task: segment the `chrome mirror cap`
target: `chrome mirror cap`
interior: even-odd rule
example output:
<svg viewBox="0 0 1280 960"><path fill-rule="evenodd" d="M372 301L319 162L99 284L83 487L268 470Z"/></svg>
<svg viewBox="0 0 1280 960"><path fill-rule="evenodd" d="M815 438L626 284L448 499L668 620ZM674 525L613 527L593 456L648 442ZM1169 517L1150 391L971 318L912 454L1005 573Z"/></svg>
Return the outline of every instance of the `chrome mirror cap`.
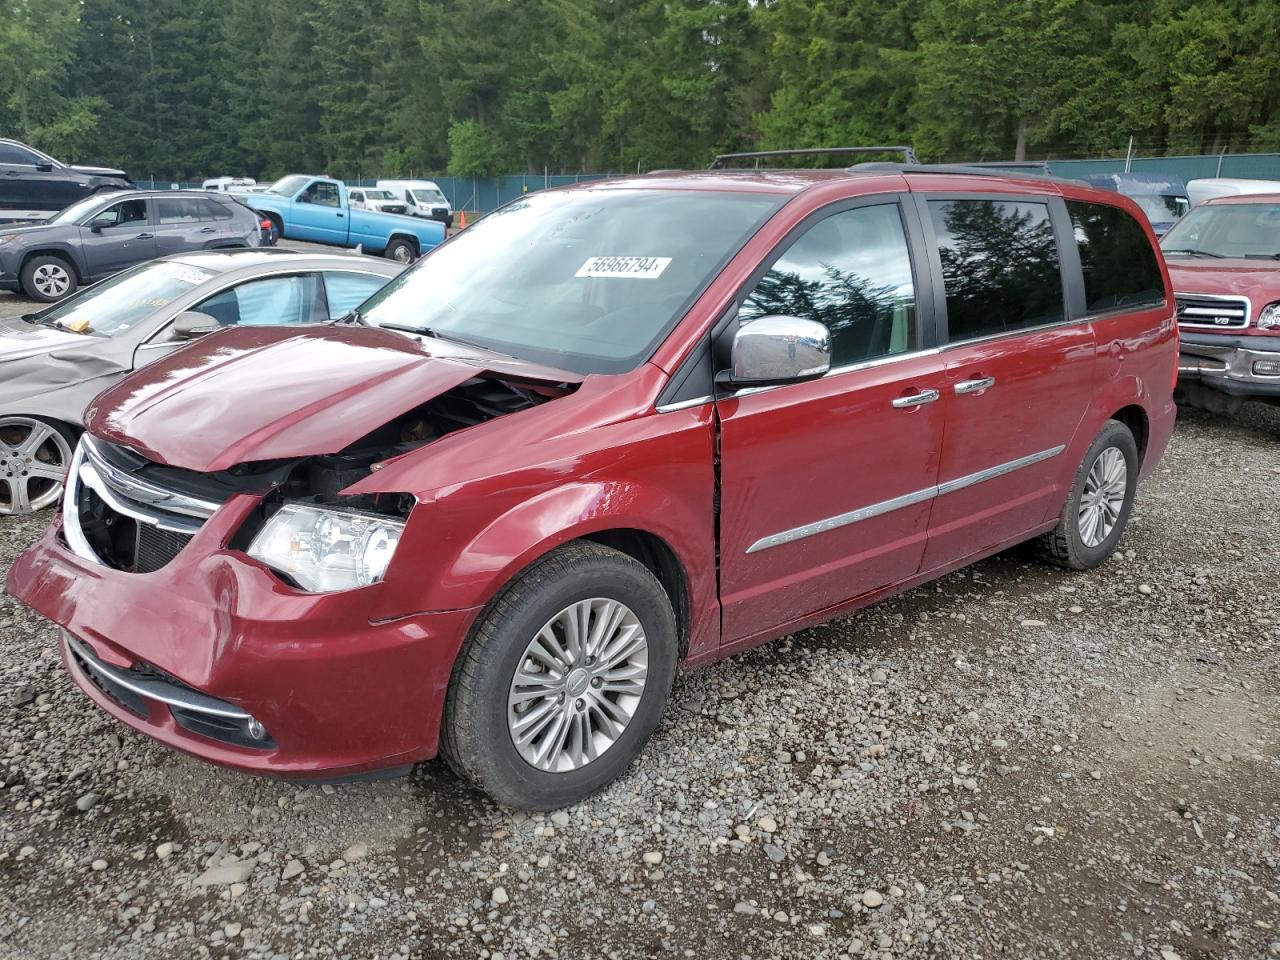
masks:
<svg viewBox="0 0 1280 960"><path fill-rule="evenodd" d="M818 378L829 372L831 359L830 330L816 321L782 315L770 315L740 324L733 338L730 369L717 374L716 384L726 390L794 383Z"/></svg>

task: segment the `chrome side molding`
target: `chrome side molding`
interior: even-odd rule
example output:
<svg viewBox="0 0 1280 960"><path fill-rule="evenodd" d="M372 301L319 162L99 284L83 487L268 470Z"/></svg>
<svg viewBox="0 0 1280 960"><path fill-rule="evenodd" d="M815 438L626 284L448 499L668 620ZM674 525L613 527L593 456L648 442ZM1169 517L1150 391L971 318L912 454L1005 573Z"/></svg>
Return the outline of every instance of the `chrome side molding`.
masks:
<svg viewBox="0 0 1280 960"><path fill-rule="evenodd" d="M1052 458L1065 451L1065 443L1055 447L1004 463L967 475L841 514L764 537L752 544L745 552L750 554L826 532L923 502L987 481Z"/></svg>

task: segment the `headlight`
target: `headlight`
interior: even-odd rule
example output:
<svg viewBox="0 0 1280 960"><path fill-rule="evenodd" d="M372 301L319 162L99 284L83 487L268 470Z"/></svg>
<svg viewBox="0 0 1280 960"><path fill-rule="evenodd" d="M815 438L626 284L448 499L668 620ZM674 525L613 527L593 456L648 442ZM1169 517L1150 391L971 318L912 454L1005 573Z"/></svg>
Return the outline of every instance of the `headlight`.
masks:
<svg viewBox="0 0 1280 960"><path fill-rule="evenodd" d="M1280 328L1280 302L1276 302L1268 305L1261 311L1258 322L1259 329L1271 329Z"/></svg>
<svg viewBox="0 0 1280 960"><path fill-rule="evenodd" d="M253 539L248 554L289 577L305 590L319 592L346 590L375 583L383 578L404 528L404 522L376 515L346 510L298 504L286 504L275 513Z"/></svg>

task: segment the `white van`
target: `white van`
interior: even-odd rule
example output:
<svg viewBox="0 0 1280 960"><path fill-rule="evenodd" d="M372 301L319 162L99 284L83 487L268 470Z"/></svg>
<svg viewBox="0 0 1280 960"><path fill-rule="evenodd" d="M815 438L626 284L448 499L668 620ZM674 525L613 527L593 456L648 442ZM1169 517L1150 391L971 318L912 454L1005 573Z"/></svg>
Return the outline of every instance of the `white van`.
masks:
<svg viewBox="0 0 1280 960"><path fill-rule="evenodd" d="M448 200L435 182L428 180L378 180L376 187L391 191L398 200L403 199L409 214L443 222L448 227L452 225L453 213Z"/></svg>
<svg viewBox="0 0 1280 960"><path fill-rule="evenodd" d="M202 189L214 192L245 193L254 192L253 188L257 185L255 179L247 177L238 177L224 176L205 180L202 184Z"/></svg>
<svg viewBox="0 0 1280 960"><path fill-rule="evenodd" d="M1280 193L1280 181L1270 180L1235 178L1205 178L1187 181L1187 193L1192 206L1198 205L1209 199L1226 196L1233 196L1253 194L1271 194Z"/></svg>

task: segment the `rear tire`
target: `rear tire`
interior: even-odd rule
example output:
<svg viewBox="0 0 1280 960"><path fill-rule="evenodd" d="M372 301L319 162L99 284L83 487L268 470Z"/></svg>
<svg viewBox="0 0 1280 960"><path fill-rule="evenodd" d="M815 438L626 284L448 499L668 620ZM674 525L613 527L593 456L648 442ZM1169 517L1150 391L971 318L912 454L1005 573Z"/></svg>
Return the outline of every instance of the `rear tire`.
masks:
<svg viewBox="0 0 1280 960"><path fill-rule="evenodd" d="M49 254L40 254L30 258L24 263L20 272L20 280L23 290L29 298L44 303L51 303L59 301L74 292L78 286L78 278L75 269L70 262L60 256Z"/></svg>
<svg viewBox="0 0 1280 960"><path fill-rule="evenodd" d="M1139 465L1136 443L1130 430L1121 422L1109 420L1089 447L1078 470L1058 524L1054 529L1033 541L1033 550L1042 561L1073 570L1093 569L1105 561L1116 550L1134 505Z"/></svg>
<svg viewBox="0 0 1280 960"><path fill-rule="evenodd" d="M633 762L662 717L676 669L678 643L675 619L667 593L649 569L629 556L594 543L580 542L556 549L521 574L489 604L459 656L447 694L440 750L452 769L504 805L527 810L547 810L573 804L606 786Z"/></svg>
<svg viewBox="0 0 1280 960"><path fill-rule="evenodd" d="M384 253L384 257L398 262L407 264L412 263L417 256L417 249L410 241L402 239L394 239L388 245Z"/></svg>

